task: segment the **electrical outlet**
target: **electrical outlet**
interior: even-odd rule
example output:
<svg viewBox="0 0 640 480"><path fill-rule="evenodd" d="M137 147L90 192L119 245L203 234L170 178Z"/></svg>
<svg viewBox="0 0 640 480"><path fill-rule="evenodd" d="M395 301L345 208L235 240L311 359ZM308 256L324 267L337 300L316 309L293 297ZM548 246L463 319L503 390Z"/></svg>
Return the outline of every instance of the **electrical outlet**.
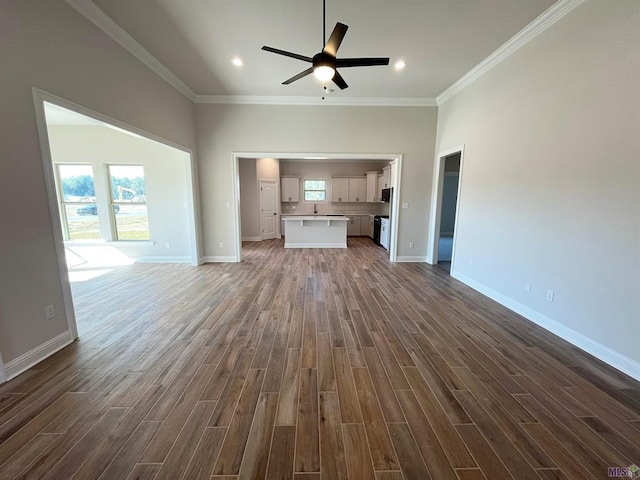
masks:
<svg viewBox="0 0 640 480"><path fill-rule="evenodd" d="M554 300L554 296L555 294L553 290L547 290L546 296L546 300L550 301L548 302L553 302Z"/></svg>
<svg viewBox="0 0 640 480"><path fill-rule="evenodd" d="M531 292L531 282L527 281L525 281L524 286L524 290L527 292Z"/></svg>
<svg viewBox="0 0 640 480"><path fill-rule="evenodd" d="M47 319L51 319L55 317L55 309L53 305L49 305L45 307L45 314Z"/></svg>
<svg viewBox="0 0 640 480"><path fill-rule="evenodd" d="M471 267L472 269L473 265L473 260L471 259L469 259L468 264L469 262L469 267Z"/></svg>
<svg viewBox="0 0 640 480"><path fill-rule="evenodd" d="M226 202L225 204L226 208L230 208L231 204L230 206L230 202Z"/></svg>
<svg viewBox="0 0 640 480"><path fill-rule="evenodd" d="M414 248L414 242L409 242L409 247L410 249Z"/></svg>
<svg viewBox="0 0 640 480"><path fill-rule="evenodd" d="M405 209L409 208L409 203L407 202L403 202L402 204L402 208Z"/></svg>
<svg viewBox="0 0 640 480"><path fill-rule="evenodd" d="M223 248L223 242L219 242L219 248Z"/></svg>
<svg viewBox="0 0 640 480"><path fill-rule="evenodd" d="M170 242L166 242L165 244L165 248L168 249L170 248Z"/></svg>

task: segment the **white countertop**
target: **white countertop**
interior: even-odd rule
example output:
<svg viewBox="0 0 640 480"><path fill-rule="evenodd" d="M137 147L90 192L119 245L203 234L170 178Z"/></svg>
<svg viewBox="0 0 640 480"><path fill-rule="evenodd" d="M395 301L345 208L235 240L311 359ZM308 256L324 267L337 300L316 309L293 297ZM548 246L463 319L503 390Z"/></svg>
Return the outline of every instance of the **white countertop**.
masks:
<svg viewBox="0 0 640 480"><path fill-rule="evenodd" d="M325 221L329 220L342 221L349 221L349 218L346 216L339 216L317 215L283 215L282 218L285 221L289 221L312 220Z"/></svg>
<svg viewBox="0 0 640 480"><path fill-rule="evenodd" d="M368 216L385 215L387 214L373 213L348 213L328 215L324 214L317 214L317 215L302 213L281 213L281 218L292 217L298 217L296 218L305 217L321 217L328 216L334 218L338 218L332 215L337 215L349 217L350 216Z"/></svg>

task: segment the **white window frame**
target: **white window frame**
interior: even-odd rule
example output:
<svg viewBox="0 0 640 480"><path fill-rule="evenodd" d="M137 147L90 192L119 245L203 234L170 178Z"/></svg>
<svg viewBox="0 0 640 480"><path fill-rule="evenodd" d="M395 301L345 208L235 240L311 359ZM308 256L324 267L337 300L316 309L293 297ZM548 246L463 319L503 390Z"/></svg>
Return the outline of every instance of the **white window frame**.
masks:
<svg viewBox="0 0 640 480"><path fill-rule="evenodd" d="M147 184L146 173L144 165L131 163L132 164L110 163L105 164L106 177L108 189L108 194L110 210L109 214L110 220L111 234L113 241L122 242L130 242L134 243L151 241L151 230L149 224L149 238L137 240L127 239L119 239L118 232L115 209L113 208L117 205L142 205L146 206L147 212L147 223L149 214L147 201L142 202L118 201L113 198L113 192L112 179L110 171L110 167L125 167L129 166L142 168L144 173L145 189L146 192Z"/></svg>
<svg viewBox="0 0 640 480"><path fill-rule="evenodd" d="M329 183L328 179L324 178L316 177L311 178L303 178L302 183L302 203L309 204L324 204L328 203L329 193L328 187ZM306 191L305 184L306 181L323 181L325 184L324 193L325 191L325 200L306 200L306 194L305 196ZM307 190L310 191L323 191L321 190Z"/></svg>
<svg viewBox="0 0 640 480"><path fill-rule="evenodd" d="M96 215L99 222L100 213L97 209L97 194L94 198L94 201L77 201L69 202L64 200L64 193L60 171L60 166L86 166L90 167L94 185L94 194L96 190L96 180L93 165L89 163L69 163L62 162L58 163L55 163L54 174L58 198L58 203L63 233L64 241L77 242L87 241L87 239L78 239L74 240L70 238L68 224L66 205L75 206L73 205L80 206L93 204L96 205Z"/></svg>

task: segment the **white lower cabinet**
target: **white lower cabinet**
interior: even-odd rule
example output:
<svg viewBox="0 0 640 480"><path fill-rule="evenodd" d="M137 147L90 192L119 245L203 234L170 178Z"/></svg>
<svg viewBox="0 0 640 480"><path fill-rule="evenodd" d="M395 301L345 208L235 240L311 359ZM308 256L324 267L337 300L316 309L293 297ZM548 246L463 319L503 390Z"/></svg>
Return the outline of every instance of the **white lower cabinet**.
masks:
<svg viewBox="0 0 640 480"><path fill-rule="evenodd" d="M357 215L355 216L349 216L349 220L347 224L347 236L361 236L361 216Z"/></svg>
<svg viewBox="0 0 640 480"><path fill-rule="evenodd" d="M372 239L373 239L374 229L374 215L367 215L367 216L363 218L365 219L368 225L367 233L366 235Z"/></svg>

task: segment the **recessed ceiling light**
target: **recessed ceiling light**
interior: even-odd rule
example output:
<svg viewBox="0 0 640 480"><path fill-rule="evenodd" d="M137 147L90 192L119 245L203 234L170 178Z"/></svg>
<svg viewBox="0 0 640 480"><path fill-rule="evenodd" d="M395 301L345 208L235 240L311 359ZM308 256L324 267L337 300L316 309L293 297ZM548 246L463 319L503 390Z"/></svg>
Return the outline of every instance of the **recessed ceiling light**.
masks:
<svg viewBox="0 0 640 480"><path fill-rule="evenodd" d="M406 64L406 62L402 60L400 60L395 63L394 68L397 70L401 70L405 68Z"/></svg>
<svg viewBox="0 0 640 480"><path fill-rule="evenodd" d="M236 57L232 59L232 64L238 67L242 66L243 65L243 61L240 58Z"/></svg>

